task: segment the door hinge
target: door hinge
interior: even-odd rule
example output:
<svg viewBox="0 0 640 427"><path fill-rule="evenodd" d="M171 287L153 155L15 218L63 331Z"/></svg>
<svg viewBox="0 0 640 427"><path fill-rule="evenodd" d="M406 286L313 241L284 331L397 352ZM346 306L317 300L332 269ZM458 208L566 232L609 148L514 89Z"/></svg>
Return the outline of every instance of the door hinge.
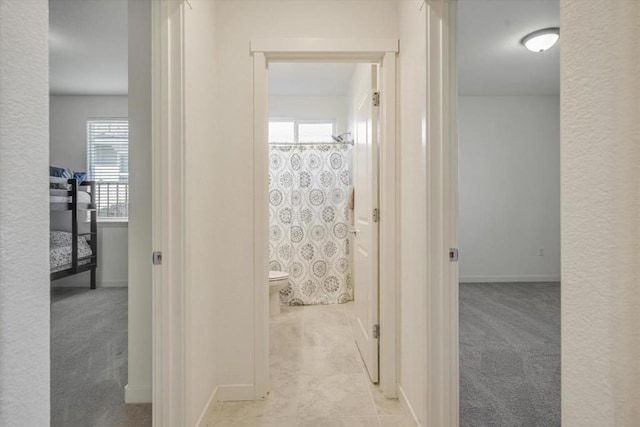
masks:
<svg viewBox="0 0 640 427"><path fill-rule="evenodd" d="M373 221L377 223L378 221L379 223L380 214L379 209L375 208L373 211L372 218L373 216Z"/></svg>
<svg viewBox="0 0 640 427"><path fill-rule="evenodd" d="M373 338L379 338L380 336L380 326L379 324L375 324L374 326L373 324Z"/></svg>
<svg viewBox="0 0 640 427"><path fill-rule="evenodd" d="M373 106L380 106L380 92L374 92L373 95L372 99L373 103Z"/></svg>
<svg viewBox="0 0 640 427"><path fill-rule="evenodd" d="M459 258L459 253L458 248L450 248L449 251L449 258L450 262L457 262Z"/></svg>
<svg viewBox="0 0 640 427"><path fill-rule="evenodd" d="M160 251L154 251L152 255L152 264L155 265L161 265L162 263L162 252Z"/></svg>

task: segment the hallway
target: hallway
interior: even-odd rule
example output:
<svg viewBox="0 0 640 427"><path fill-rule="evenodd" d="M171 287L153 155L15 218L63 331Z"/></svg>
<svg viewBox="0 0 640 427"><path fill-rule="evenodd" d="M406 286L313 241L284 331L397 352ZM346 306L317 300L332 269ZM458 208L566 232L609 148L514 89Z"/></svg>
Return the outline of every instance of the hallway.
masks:
<svg viewBox="0 0 640 427"><path fill-rule="evenodd" d="M414 425L412 421L403 415L403 408L398 400L385 399L377 387L370 382L362 364L349 324L352 318L353 302L341 305L283 306L281 314L271 317L271 334L270 338L272 391L266 401L230 402L219 403L207 425L219 427L227 426L328 427L402 427Z"/></svg>

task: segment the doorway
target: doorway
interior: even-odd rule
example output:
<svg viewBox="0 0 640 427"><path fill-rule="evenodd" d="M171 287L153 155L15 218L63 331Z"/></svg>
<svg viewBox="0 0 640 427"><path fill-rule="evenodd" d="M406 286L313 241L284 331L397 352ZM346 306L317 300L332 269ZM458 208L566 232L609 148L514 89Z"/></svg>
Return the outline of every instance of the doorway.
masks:
<svg viewBox="0 0 640 427"><path fill-rule="evenodd" d="M295 63L277 62L269 65L269 270L270 316L272 320L281 317L278 302L286 306L308 306L346 304L350 309L354 338L371 381L378 383L378 338L375 331L379 315L377 298L378 294L378 159L379 111L378 64L356 63ZM286 285L278 285L280 277L285 277ZM308 334L315 335L319 332L307 330ZM277 275L276 283L270 279Z"/></svg>
<svg viewBox="0 0 640 427"><path fill-rule="evenodd" d="M560 101L559 45L533 51L526 47L527 35L540 30L557 28L559 24L559 1L533 2L524 1L504 2L459 0L457 7L457 54L458 76L457 119L459 174L459 314L460 426L487 425L560 425Z"/></svg>
<svg viewBox="0 0 640 427"><path fill-rule="evenodd" d="M363 119L367 115L364 105L370 105L370 117L360 129L334 130L335 134L324 136L336 142L349 142L349 136L355 141L355 169L362 172L361 180L371 186L371 198L361 197L362 209L365 203L371 207L362 217L371 219L362 225L370 227L369 236L378 228L372 225L381 212L388 208L390 222L379 224L379 238L388 242L390 246L379 254L380 266L374 268L373 258L364 258L353 264L362 266L362 275L369 274L373 280L378 270L380 277L394 277L379 288L370 280L360 290L357 276L352 284L345 287L345 298L350 300L355 292L355 329L361 336L356 339L371 381L379 381L386 397L396 397L395 360L395 210L392 206L395 201L395 59L398 41L385 41L377 46L363 41L330 41L322 42L307 40L263 40L251 42L254 60L255 152L264 162L256 165L256 262L255 266L256 290L256 356L256 398L264 397L269 388L269 315L268 296L264 284L268 283L269 257L269 170L268 166L269 114L268 82L273 81L271 66L277 69L279 63L346 63L363 62L357 66L365 70L366 62L380 64L372 69L371 64L363 75L368 76L367 91L369 98L360 97L360 114ZM390 187L380 188L379 201L373 195L375 181L372 175L377 156L384 160L380 171L382 178L392 176ZM374 111L375 91L371 83L375 81L375 85L380 84L380 146L374 153L374 128L375 124ZM363 237L360 246L361 255L370 255L376 239ZM352 231L349 241L357 239L356 235L363 232L354 220L354 226L343 231ZM293 135L300 143L301 127L293 123ZM378 338L386 326L390 332L388 341ZM357 163L371 165L368 169L360 169ZM378 306L378 295L383 295ZM378 68L381 78L378 84ZM352 114L359 113L355 107ZM285 290L283 298L288 298ZM357 194L354 199L357 205Z"/></svg>
<svg viewBox="0 0 640 427"><path fill-rule="evenodd" d="M151 233L147 214L151 212L151 182L151 135L143 130L149 123L141 119L151 114L151 102L138 102L146 84L150 85L150 76L138 72L130 79L129 69L138 67L151 54L151 43L145 44L141 39L152 35L129 31L151 22L151 3L120 0L103 0L81 3L75 1L51 0L49 4L50 78L50 186L51 230L50 234L51 270L51 425L133 424L142 426L151 425L151 379L146 370L151 364L151 319L145 314L151 297L151 268L148 262L150 247L144 246ZM133 55L129 55L129 49L133 44Z"/></svg>

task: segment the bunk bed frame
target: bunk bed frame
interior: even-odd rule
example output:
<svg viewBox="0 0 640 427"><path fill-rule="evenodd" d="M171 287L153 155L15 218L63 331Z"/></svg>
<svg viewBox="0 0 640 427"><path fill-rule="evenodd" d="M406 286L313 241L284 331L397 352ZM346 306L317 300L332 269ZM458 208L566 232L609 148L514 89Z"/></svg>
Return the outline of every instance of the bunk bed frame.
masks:
<svg viewBox="0 0 640 427"><path fill-rule="evenodd" d="M77 180L73 178L66 181L70 185L70 189L50 189L50 196L63 196L71 198L70 202L50 202L50 211L71 211L71 229L72 239L71 266L64 270L50 273L51 280L55 280L87 271L90 271L90 289L96 289L96 274L98 254L97 233L96 185L94 181L84 181L79 184ZM90 232L79 232L79 220L78 215L79 211L85 212L90 210ZM78 258L78 237L85 237L92 251L92 255L88 257ZM78 187L90 187L91 203L78 203ZM80 262L88 260L85 264Z"/></svg>

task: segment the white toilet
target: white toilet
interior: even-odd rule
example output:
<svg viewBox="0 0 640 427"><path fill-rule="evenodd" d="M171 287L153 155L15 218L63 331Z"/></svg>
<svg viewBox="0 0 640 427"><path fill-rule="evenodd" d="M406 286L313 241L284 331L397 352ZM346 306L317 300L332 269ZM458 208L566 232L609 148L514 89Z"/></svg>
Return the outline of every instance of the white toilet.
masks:
<svg viewBox="0 0 640 427"><path fill-rule="evenodd" d="M268 285L269 287L270 309L270 315L275 315L280 313L280 304L279 291L286 287L289 283L289 273L280 271L269 271L269 281Z"/></svg>

